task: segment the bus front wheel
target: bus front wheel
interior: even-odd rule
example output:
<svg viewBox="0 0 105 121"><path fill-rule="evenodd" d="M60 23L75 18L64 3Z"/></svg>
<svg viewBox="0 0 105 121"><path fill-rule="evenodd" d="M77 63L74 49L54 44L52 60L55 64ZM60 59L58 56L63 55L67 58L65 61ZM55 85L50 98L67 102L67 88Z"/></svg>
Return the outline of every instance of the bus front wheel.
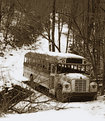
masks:
<svg viewBox="0 0 105 121"><path fill-rule="evenodd" d="M66 96L62 93L62 85L58 85L56 89L56 96L57 100L61 102L65 102L68 101Z"/></svg>
<svg viewBox="0 0 105 121"><path fill-rule="evenodd" d="M94 95L92 99L93 100L97 100L97 95Z"/></svg>

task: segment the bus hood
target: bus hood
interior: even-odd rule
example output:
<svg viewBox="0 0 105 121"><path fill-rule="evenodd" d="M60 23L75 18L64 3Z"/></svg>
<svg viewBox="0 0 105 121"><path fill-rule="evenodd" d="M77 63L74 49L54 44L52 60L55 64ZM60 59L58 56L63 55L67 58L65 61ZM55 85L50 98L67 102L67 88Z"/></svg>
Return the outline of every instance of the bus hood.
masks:
<svg viewBox="0 0 105 121"><path fill-rule="evenodd" d="M66 74L66 77L71 80L80 79L84 79L85 80L89 79L89 76L84 74L76 73L68 73L70 74Z"/></svg>

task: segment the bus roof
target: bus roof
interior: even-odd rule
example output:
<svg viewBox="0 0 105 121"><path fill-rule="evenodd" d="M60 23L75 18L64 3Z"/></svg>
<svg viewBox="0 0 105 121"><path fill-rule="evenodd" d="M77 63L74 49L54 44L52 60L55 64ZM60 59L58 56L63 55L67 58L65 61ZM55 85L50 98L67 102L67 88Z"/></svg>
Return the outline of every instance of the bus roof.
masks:
<svg viewBox="0 0 105 121"><path fill-rule="evenodd" d="M36 51L32 51L34 52L29 52L25 55L27 56L31 56L32 55L33 56L35 54L39 54L47 56L48 56L52 57L50 56L54 57L59 58L57 59L62 58L73 58L80 59L84 59L84 57L82 57L82 56L70 53L62 53L54 52L50 52Z"/></svg>
<svg viewBox="0 0 105 121"><path fill-rule="evenodd" d="M53 56L63 58L74 58L83 59L84 57L71 53L61 53L51 52L46 53L51 56Z"/></svg>

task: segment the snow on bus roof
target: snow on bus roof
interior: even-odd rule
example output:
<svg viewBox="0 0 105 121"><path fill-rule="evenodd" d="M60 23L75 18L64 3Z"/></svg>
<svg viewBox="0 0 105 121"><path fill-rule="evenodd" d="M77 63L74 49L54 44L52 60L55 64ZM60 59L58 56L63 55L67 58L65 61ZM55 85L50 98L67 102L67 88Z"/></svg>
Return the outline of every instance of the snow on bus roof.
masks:
<svg viewBox="0 0 105 121"><path fill-rule="evenodd" d="M58 57L63 58L75 58L84 59L84 57L82 57L82 56L71 53L63 53L55 52L51 52L37 51L33 51L29 52L25 55L29 56L28 55L30 56L33 52L33 55L35 53L45 55L57 57L60 58Z"/></svg>
<svg viewBox="0 0 105 121"><path fill-rule="evenodd" d="M51 56L55 56L63 58L76 58L83 59L84 57L71 53L63 53L51 52L46 53Z"/></svg>

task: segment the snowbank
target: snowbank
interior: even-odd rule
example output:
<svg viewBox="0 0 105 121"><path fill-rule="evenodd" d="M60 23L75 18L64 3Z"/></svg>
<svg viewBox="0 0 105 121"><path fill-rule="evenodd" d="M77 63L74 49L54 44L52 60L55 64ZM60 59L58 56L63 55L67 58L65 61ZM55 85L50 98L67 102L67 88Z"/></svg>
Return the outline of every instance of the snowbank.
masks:
<svg viewBox="0 0 105 121"><path fill-rule="evenodd" d="M41 112L26 114L17 114L9 115L5 117L0 119L0 121L71 121L69 120L74 121L105 121L105 118L100 116L94 116L88 112L81 109L66 109L68 110L63 110L57 111L53 110Z"/></svg>

